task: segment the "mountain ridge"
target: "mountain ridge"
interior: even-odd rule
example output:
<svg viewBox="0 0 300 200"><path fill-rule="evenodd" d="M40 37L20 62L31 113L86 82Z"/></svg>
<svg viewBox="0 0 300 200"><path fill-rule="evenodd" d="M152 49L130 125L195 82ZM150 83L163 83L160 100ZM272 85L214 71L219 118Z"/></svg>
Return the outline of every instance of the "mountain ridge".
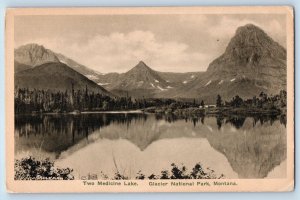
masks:
<svg viewBox="0 0 300 200"><path fill-rule="evenodd" d="M95 79L99 73L83 65L64 55L60 53L57 53L51 50L46 48L42 45L41 45L34 43L30 43L21 46L18 48L14 50L15 56L15 62L17 62L17 70L15 71L22 71L22 65L30 66L32 68L46 63L57 62L65 63L66 64L73 69L78 72L90 79L95 81ZM25 70L28 67L24 67Z"/></svg>
<svg viewBox="0 0 300 200"><path fill-rule="evenodd" d="M281 90L286 88L286 50L271 38L260 28L254 25L247 25L239 27L234 35L229 42L224 53L215 59L210 63L206 72L196 78L191 82L186 84L186 87L180 88L175 95L174 93L165 94L165 96L183 97L187 96L196 98L200 98L213 104L218 94L220 94L224 100L228 100L237 95L243 98L251 98L254 96L258 96L261 91L270 94L277 94Z"/></svg>
<svg viewBox="0 0 300 200"><path fill-rule="evenodd" d="M27 65L33 67L49 62L59 62L59 60L55 54L55 53L48 49L46 49L43 45L39 45L34 43L28 43L30 44L23 45L18 48L14 50L14 59L19 63Z"/></svg>
<svg viewBox="0 0 300 200"><path fill-rule="evenodd" d="M85 90L87 86L89 91L102 94L109 96L112 96L110 92L107 91L103 88L84 76L63 63L51 62L53 63L46 63L38 66L34 68L32 68L15 73L15 85L16 87L33 89L48 90L65 92L66 90L71 91L73 86L75 90Z"/></svg>
<svg viewBox="0 0 300 200"><path fill-rule="evenodd" d="M156 71L151 68L145 63L141 61L131 69L124 73L114 73L102 74L96 73L90 76L81 71L80 73L84 75L109 91L118 95L123 96L128 95L139 98L145 97L164 98L195 98L204 100L209 103L214 103L217 95L220 94L224 100L228 100L237 95L243 98L251 98L258 95L261 91L270 94L276 94L281 90L286 88L286 50L279 44L270 37L258 26L251 24L247 24L237 28L235 34L229 42L223 54L212 61L205 72L189 72L185 73L165 72ZM61 60L69 65L72 65L74 70L78 66L86 71L90 69L62 55L59 55ZM90 71L87 73L94 73Z"/></svg>

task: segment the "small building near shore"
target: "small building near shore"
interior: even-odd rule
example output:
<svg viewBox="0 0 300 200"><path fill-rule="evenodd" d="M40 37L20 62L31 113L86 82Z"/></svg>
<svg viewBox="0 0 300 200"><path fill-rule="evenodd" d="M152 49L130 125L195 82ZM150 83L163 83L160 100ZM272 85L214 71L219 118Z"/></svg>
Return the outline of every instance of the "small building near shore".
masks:
<svg viewBox="0 0 300 200"><path fill-rule="evenodd" d="M210 104L212 105L204 105L204 107L203 106L199 106L199 108L212 108L216 108L216 105Z"/></svg>

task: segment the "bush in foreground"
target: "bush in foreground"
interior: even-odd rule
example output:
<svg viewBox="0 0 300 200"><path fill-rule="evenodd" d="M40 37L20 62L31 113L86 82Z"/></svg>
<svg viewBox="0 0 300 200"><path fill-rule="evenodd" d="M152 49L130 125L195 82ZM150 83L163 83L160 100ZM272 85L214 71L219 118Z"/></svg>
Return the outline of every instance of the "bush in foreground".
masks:
<svg viewBox="0 0 300 200"><path fill-rule="evenodd" d="M225 178L223 174L219 175L219 176L215 174L215 171L208 168L207 169L203 169L203 167L198 163L195 165L191 171L188 171L187 167L183 165L181 166L175 165L177 164L172 163L171 166L171 170L164 170L159 174L152 174L149 176L147 176L140 171L138 172L136 177L134 178L142 180L147 179L220 179ZM116 172L114 178L112 179L117 180L124 180L131 179L127 176L123 175L118 172Z"/></svg>
<svg viewBox="0 0 300 200"><path fill-rule="evenodd" d="M224 178L224 175L222 174L219 176L216 175L214 171L208 168L205 171L202 167L201 164L197 163L191 171L188 171L186 167L186 166L183 165L180 167L173 163L171 165L172 168L171 171L165 170L161 171L161 174L159 175L155 175L153 174L148 177L148 179L219 179ZM136 177L138 179L139 177L140 176Z"/></svg>
<svg viewBox="0 0 300 200"><path fill-rule="evenodd" d="M74 180L74 176L72 174L73 170L69 168L54 168L54 162L48 159L40 160L31 157L27 157L19 160L15 160L15 180ZM171 170L164 170L159 174L152 174L149 176L147 176L140 171L137 174L135 178L140 180L149 179L218 179L225 178L223 174L219 175L219 176L215 174L214 170L208 169L210 168L205 169L198 163L189 171L185 165L178 166L172 162L171 166ZM106 175L102 174L102 179L124 180L132 179L124 174L116 172L114 177L110 178Z"/></svg>
<svg viewBox="0 0 300 200"><path fill-rule="evenodd" d="M19 160L17 158L15 161L14 172L15 170L15 180L74 180L74 176L71 174L73 170L69 168L55 168L54 166L54 162L50 161L49 159L39 160L36 159L31 157L27 157Z"/></svg>

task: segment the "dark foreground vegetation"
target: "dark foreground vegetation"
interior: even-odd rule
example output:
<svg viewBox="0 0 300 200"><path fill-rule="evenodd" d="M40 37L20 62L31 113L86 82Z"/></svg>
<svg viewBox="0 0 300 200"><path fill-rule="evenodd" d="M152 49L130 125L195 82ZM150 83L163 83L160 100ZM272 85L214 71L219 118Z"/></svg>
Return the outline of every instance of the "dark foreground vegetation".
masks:
<svg viewBox="0 0 300 200"><path fill-rule="evenodd" d="M36 159L31 157L27 157L19 160L17 158L15 161L14 172L15 170L15 177L14 175L15 180L74 180L74 176L72 174L73 169L67 168L55 168L54 166L54 162L49 160L50 159L38 160Z"/></svg>
<svg viewBox="0 0 300 200"><path fill-rule="evenodd" d="M203 168L200 163L197 163L189 172L188 169L184 165L180 166L177 165L173 163L171 165L171 170L165 170L161 171L161 173L156 175L152 174L149 176L144 175L141 171L137 173L136 179L187 179L219 179L224 178L224 174L219 175L219 176L215 174L214 170L208 169L210 168L204 169ZM128 179L128 177L123 176L118 173L116 173L114 179Z"/></svg>
<svg viewBox="0 0 300 200"><path fill-rule="evenodd" d="M142 110L146 112L157 113L172 113L180 115L192 115L190 114L200 115L218 113L265 113L278 114L286 112L286 104L287 102L286 91L282 90L279 94L271 96L261 92L258 97L255 96L250 99L243 99L237 95L229 101L223 101L219 94L216 98L216 103L212 105L206 105L204 101L199 99L195 99L187 101L171 99L167 99L143 98L139 99L128 96L126 97L111 97L103 95L99 93L90 92L87 87L85 90L76 90L61 92L54 92L50 90L31 90L27 88L16 88L14 93L15 101L15 113L58 113L71 112L75 111L79 113L83 111L115 111L138 110Z"/></svg>
<svg viewBox="0 0 300 200"><path fill-rule="evenodd" d="M20 160L15 160L15 169L14 167L15 175L15 180L74 180L74 176L72 174L73 170L69 168L65 168L61 169L54 167L54 162L47 159L41 160L37 160L31 157L27 157ZM224 178L223 174L217 176L214 171L209 168L205 169L198 163L189 171L184 165L178 166L172 162L171 166L171 170L164 170L159 174L152 174L148 176L144 175L141 170L137 173L136 177L132 178L120 173L118 169L113 178L102 173L101 177L93 176L93 179L118 180L141 179L139 180L150 179L219 179Z"/></svg>

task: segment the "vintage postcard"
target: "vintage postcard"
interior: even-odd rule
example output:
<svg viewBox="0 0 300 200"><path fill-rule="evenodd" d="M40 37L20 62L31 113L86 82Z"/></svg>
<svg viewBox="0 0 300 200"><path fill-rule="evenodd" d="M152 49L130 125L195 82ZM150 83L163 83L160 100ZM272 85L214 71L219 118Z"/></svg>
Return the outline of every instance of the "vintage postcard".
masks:
<svg viewBox="0 0 300 200"><path fill-rule="evenodd" d="M6 17L6 150L7 191L20 193L61 192L195 192L292 191L294 187L294 23L293 8L286 6L254 6L250 7L179 7L67 8L7 8Z"/></svg>

